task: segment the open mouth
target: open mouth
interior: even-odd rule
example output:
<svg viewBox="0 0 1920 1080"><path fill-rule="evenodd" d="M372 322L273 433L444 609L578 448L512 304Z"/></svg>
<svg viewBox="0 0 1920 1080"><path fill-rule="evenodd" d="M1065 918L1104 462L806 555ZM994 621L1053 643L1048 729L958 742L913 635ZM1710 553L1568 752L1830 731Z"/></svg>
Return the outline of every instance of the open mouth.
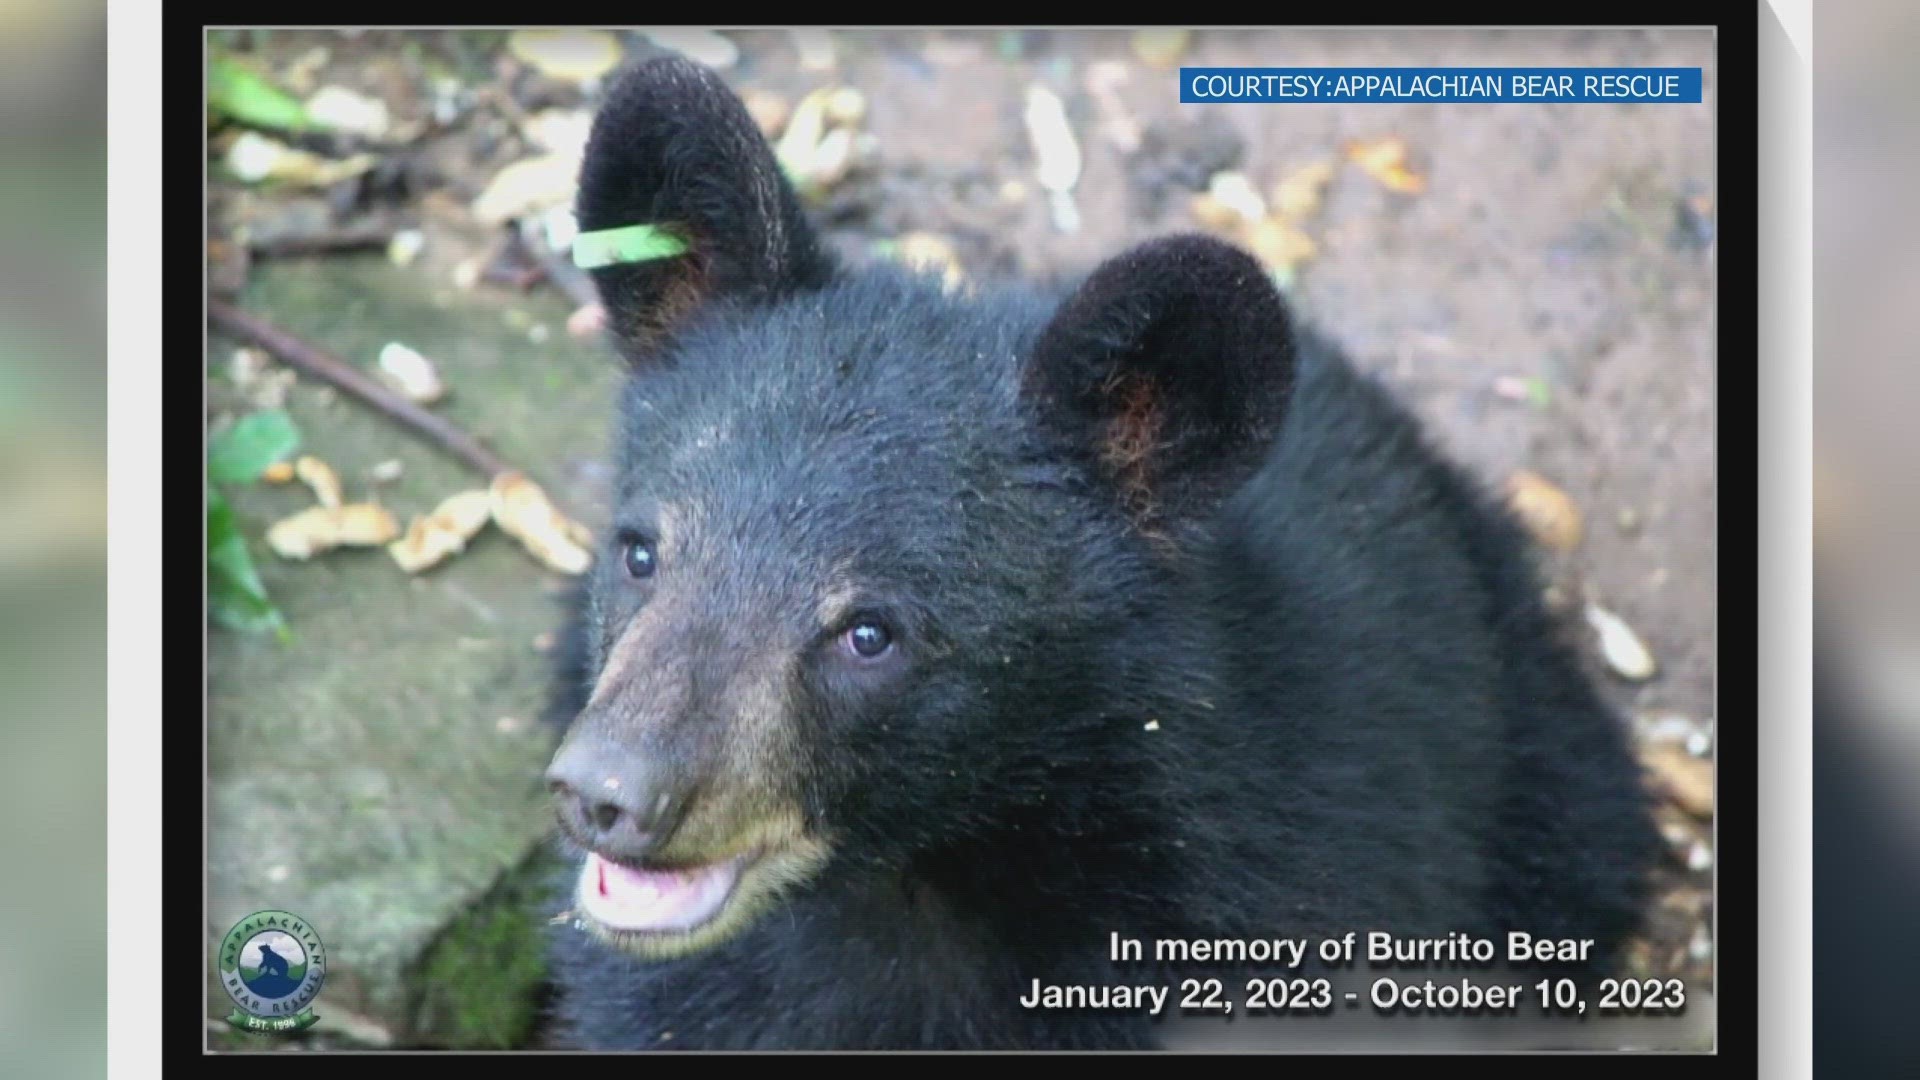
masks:
<svg viewBox="0 0 1920 1080"><path fill-rule="evenodd" d="M694 867L671 870L640 869L613 862L589 850L583 866L577 892L581 912L608 929L631 935L686 933L710 923L727 907L751 858L747 855Z"/></svg>

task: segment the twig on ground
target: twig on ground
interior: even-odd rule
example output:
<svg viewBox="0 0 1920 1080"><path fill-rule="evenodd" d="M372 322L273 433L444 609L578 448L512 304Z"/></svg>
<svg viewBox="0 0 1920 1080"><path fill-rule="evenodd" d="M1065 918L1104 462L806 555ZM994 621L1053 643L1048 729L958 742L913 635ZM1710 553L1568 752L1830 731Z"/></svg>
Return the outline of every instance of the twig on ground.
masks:
<svg viewBox="0 0 1920 1080"><path fill-rule="evenodd" d="M519 471L447 419L406 400L354 366L219 298L208 298L208 317L217 325L269 351L283 363L342 390L436 444L488 479L505 472Z"/></svg>

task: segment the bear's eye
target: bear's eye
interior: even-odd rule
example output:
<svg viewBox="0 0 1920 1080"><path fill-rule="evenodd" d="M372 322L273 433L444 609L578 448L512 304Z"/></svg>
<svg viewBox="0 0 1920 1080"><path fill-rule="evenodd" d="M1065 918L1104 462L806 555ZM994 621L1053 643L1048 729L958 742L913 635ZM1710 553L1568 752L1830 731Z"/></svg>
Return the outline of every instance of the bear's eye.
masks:
<svg viewBox="0 0 1920 1080"><path fill-rule="evenodd" d="M872 659L884 655L892 646L893 636L884 623L872 618L863 618L850 627L843 635L843 641L846 648L861 659Z"/></svg>
<svg viewBox="0 0 1920 1080"><path fill-rule="evenodd" d="M628 537L623 542L622 562L627 573L631 578L642 579L650 577L656 571L657 559L652 541L639 537Z"/></svg>

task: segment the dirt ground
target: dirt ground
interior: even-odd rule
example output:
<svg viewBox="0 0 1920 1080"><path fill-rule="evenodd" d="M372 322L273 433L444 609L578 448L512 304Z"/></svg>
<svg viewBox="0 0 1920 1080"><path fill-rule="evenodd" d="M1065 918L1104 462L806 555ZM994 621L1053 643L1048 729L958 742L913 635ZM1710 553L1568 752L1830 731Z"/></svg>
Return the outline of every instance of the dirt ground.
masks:
<svg viewBox="0 0 1920 1080"><path fill-rule="evenodd" d="M1294 223L1315 249L1291 268L1289 295L1425 417L1440 443L1493 487L1528 469L1564 491L1585 522L1577 543L1551 559L1552 592L1576 620L1586 599L1614 612L1644 640L1659 669L1636 682L1608 671L1594 632L1582 629L1596 676L1651 746L1664 737L1715 732L1716 579L1714 325L1715 45L1710 31L1197 31L1176 62L1194 65L1655 65L1705 68L1706 105L1472 104L1180 105L1173 71L1153 64L1125 31L836 32L831 65L810 69L786 31L730 32L739 54L725 75L772 111L824 86L854 86L866 96L858 162L815 206L833 244L855 261L879 257L876 246L916 232L942 238L967 276L1069 274L1154 234L1209 227L1194 199L1219 172L1243 173L1260 192L1323 161L1335 166L1317 206ZM232 33L223 46L278 73L308 63L298 82L348 87L384 100L401 121L434 112L432 70L464 86L453 118L351 184L297 196L244 186L211 167L210 231L218 239L245 223L254 234L368 222L421 229L427 243L411 270L436 291L497 253L496 236L467 212L503 167L531 153L512 118L550 109L579 113L591 107L593 89L542 76L513 61L500 33ZM1637 954L1642 969L1711 985L1711 826L1668 807L1663 818L1675 848L1654 922ZM528 380L510 414L521 453L556 455L530 464L590 521L602 472L593 448L605 417L540 409L541 383ZM1059 94L1083 159L1073 196L1080 227L1059 229L1037 173L1022 104L1033 83ZM1397 137L1421 190L1398 193L1348 158L1352 144ZM250 309L306 327L324 344L328 318L252 303L311 294L253 283L240 294ZM489 275L458 303L517 304L522 293ZM538 283L557 336L570 302ZM372 259L361 256L300 262L303 276ZM618 36L628 60L658 51L639 34ZM208 356L215 383L234 342L217 336ZM578 384L552 393L555 403L594 397ZM212 424L238 405L215 389Z"/></svg>

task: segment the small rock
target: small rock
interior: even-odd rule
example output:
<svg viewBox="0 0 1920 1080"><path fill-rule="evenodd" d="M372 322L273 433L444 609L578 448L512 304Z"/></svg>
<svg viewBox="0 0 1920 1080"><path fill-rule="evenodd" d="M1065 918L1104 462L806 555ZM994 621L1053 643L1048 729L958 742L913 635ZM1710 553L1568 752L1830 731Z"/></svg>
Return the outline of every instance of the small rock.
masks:
<svg viewBox="0 0 1920 1080"><path fill-rule="evenodd" d="M1598 636L1602 654L1611 670L1621 677L1631 681L1643 681L1653 676L1658 670L1655 658L1640 637L1620 617L1592 602L1588 602L1585 609L1586 620Z"/></svg>
<svg viewBox="0 0 1920 1080"><path fill-rule="evenodd" d="M502 734L515 734L523 730L526 726L525 721L519 718L509 716L499 718L495 723L496 731Z"/></svg>
<svg viewBox="0 0 1920 1080"><path fill-rule="evenodd" d="M1712 955L1712 939L1709 929L1704 925L1697 927L1688 947L1688 954L1694 961L1704 961Z"/></svg>
<svg viewBox="0 0 1920 1080"><path fill-rule="evenodd" d="M1704 842L1695 842L1690 849L1687 861L1688 868L1695 872L1703 872L1711 868L1713 864L1713 855L1710 846Z"/></svg>
<svg viewBox="0 0 1920 1080"><path fill-rule="evenodd" d="M275 865L268 870L266 875L269 881L275 884L285 883L291 877L291 869L285 865Z"/></svg>
<svg viewBox="0 0 1920 1080"><path fill-rule="evenodd" d="M538 323L529 328L528 333L529 341L535 345L543 345L548 341L551 335L549 327L543 323Z"/></svg>
<svg viewBox="0 0 1920 1080"><path fill-rule="evenodd" d="M377 483L390 483L399 479L403 473L403 463L398 459L389 459L373 465L369 471L370 478Z"/></svg>
<svg viewBox="0 0 1920 1080"><path fill-rule="evenodd" d="M1622 535L1631 537L1638 534L1642 524L1642 520L1638 511L1630 507L1620 508L1616 516L1616 526Z"/></svg>
<svg viewBox="0 0 1920 1080"><path fill-rule="evenodd" d="M285 460L271 463L262 473L262 481L273 484L282 484L290 482L295 478L296 473L293 463Z"/></svg>
<svg viewBox="0 0 1920 1080"><path fill-rule="evenodd" d="M1144 725L1144 730L1151 732L1160 730L1160 723L1156 720L1149 720Z"/></svg>

